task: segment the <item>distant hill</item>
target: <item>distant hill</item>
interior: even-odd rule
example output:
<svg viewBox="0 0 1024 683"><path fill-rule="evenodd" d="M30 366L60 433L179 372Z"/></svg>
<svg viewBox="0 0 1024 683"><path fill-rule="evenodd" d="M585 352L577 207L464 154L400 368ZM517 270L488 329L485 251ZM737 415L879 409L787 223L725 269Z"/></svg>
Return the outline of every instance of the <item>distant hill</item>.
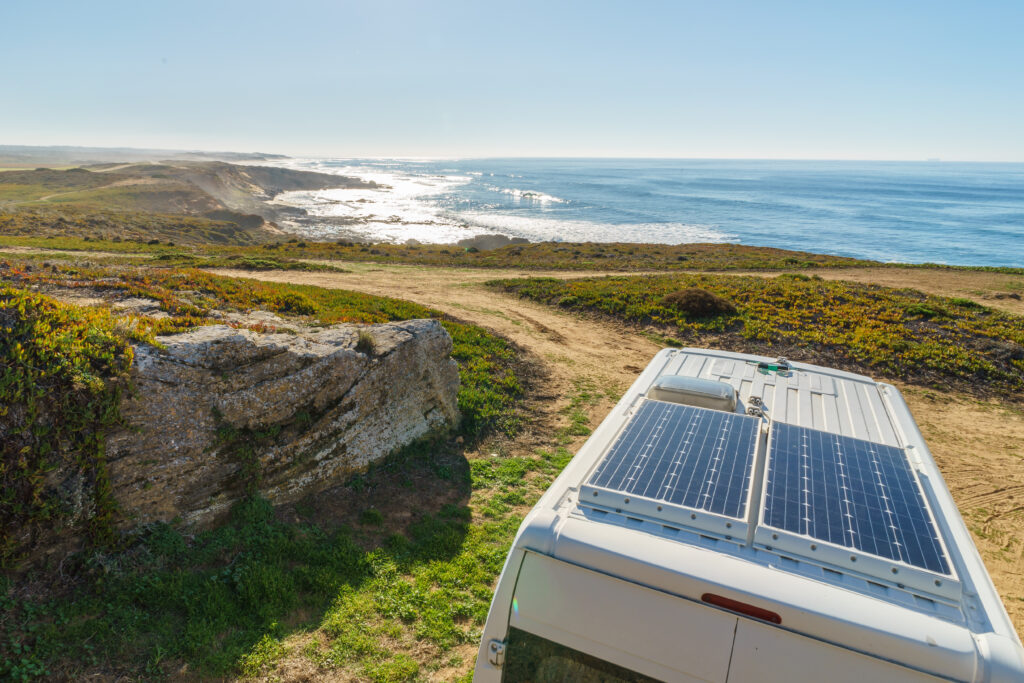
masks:
<svg viewBox="0 0 1024 683"><path fill-rule="evenodd" d="M204 220L232 224L238 228L227 231L236 237L212 240L245 244L262 241L281 235L274 222L304 218L304 210L271 202L280 192L337 188L377 188L377 184L350 177L266 166L245 166L216 161L166 160L159 163L105 163L65 170L41 167L30 170L0 171L0 230L5 234L92 237L145 237L145 226L152 224L154 217L162 216L158 223L201 228ZM126 225L126 235L117 235L117 224ZM168 239L169 232L163 230L152 238ZM183 233L176 241L190 242L194 240ZM223 230L211 225L209 229L222 234ZM173 216L194 219L181 222ZM100 233L93 228L102 225ZM99 223L92 219L103 216Z"/></svg>
<svg viewBox="0 0 1024 683"><path fill-rule="evenodd" d="M66 167L113 162L132 163L165 159L196 160L215 160L233 162L269 161L287 159L285 155L262 153L214 152L150 149L58 146L0 145L0 170L5 168Z"/></svg>

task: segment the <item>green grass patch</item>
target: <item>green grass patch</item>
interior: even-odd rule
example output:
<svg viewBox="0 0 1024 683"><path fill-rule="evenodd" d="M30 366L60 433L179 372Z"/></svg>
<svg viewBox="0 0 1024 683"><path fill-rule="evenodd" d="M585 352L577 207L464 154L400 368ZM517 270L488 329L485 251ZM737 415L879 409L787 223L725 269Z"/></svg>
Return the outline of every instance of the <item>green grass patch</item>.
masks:
<svg viewBox="0 0 1024 683"><path fill-rule="evenodd" d="M17 598L4 590L0 602L4 654L0 676L26 680L56 676L73 678L97 667L135 677L158 677L185 661L197 676L264 675L289 653L288 633L315 630L318 639L300 653L321 668L382 681L417 680L427 665L410 654L426 646L435 661L458 645L478 642L491 598L491 590L522 517L512 509L532 504L572 456L563 447L531 457L498 457L475 461L453 481L453 487L469 487L469 502L418 510L412 522L376 541L380 525L392 529L396 520L386 514L372 515L373 528L364 532L347 526L282 522L267 501L253 498L236 506L226 526L191 537L167 524L149 525L124 552L84 554L64 569L82 578L71 596L40 600ZM413 448L364 474L362 487L377 488L398 471L419 478L435 470L438 453ZM473 509L494 510L479 522L472 522ZM457 452L447 453L454 466L461 459Z"/></svg>

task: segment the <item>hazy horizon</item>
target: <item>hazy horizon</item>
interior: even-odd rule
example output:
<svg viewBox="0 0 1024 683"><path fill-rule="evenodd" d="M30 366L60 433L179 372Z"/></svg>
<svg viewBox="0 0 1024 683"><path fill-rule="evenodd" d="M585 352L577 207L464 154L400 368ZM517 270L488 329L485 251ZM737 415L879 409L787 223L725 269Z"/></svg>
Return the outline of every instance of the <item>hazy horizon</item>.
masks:
<svg viewBox="0 0 1024 683"><path fill-rule="evenodd" d="M385 160L408 161L483 160L610 160L703 161L802 162L871 163L909 163L1001 164L1016 165L1024 164L1024 161L996 161L977 159L944 159L940 158L902 159L776 157L742 157L625 156L583 155L568 156L562 155L490 155L484 156L462 155L442 155L420 156L398 155L340 155L290 154L281 150L253 149L170 148L63 144L58 143L45 145L15 144L0 142L0 152L5 148L26 148L58 150L64 149L71 150L121 151L201 154L213 157L219 155L257 155L278 156L294 159L327 160Z"/></svg>
<svg viewBox="0 0 1024 683"><path fill-rule="evenodd" d="M859 3L855 6L753 3L652 2L641 5L607 2L484 4L459 1L426 4L405 0L383 3L296 2L285 10L270 2L80 3L59 0L47 3L11 2L0 5L0 22L7 28L0 50L4 87L0 127L11 144L213 150L259 149L301 157L392 158L632 158L719 159L1024 162L1024 89L1012 87L1024 69L1017 28L1024 24L1024 5L1007 1L983 5Z"/></svg>

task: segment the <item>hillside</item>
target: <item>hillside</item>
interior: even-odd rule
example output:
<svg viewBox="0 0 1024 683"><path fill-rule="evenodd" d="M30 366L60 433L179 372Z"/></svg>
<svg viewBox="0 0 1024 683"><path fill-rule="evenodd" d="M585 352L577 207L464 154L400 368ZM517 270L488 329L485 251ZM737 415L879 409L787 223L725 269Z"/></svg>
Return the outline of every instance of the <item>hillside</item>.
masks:
<svg viewBox="0 0 1024 683"><path fill-rule="evenodd" d="M69 167L111 162L122 163L135 163L158 159L169 159L202 161L251 162L270 161L286 159L284 155L263 153L207 152L154 149L62 146L0 145L0 169L8 168Z"/></svg>
<svg viewBox="0 0 1024 683"><path fill-rule="evenodd" d="M523 517L661 345L682 343L787 354L792 360L815 361L898 381L1018 629L1024 628L1020 492L1024 414L1020 402L1024 271L903 267L805 253L734 245L526 244L485 251L450 245L367 245L303 241L201 216L106 210L30 201L0 218L0 287L6 286L10 312L56 307L59 322L38 327L38 350L49 352L77 328L82 344L64 365L64 394L75 404L97 382L78 368L111 364L127 337L223 322L221 318L263 309L297 328L347 321L379 322L417 317L437 317L450 332L462 382L458 401L464 418L459 437L416 447L322 495L276 507L258 495L236 506L227 524L205 532L174 520L80 553L41 571L0 579L0 677L45 680L241 677L252 680L468 680L495 578ZM266 196L289 187L274 176L181 163L170 180L195 188L194 174L214 188ZM125 171L112 165L104 170L10 176L45 186L35 193L102 191L109 184L73 189ZM665 295L696 286L728 299L736 312L695 320ZM165 182L166 164L130 169L131 177ZM23 387L51 369L30 361ZM107 418L103 402L87 403Z"/></svg>
<svg viewBox="0 0 1024 683"><path fill-rule="evenodd" d="M315 190L343 187L376 187L376 184L342 176L263 166L243 166L214 161L169 161L161 163L105 164L64 170L43 168L0 172L0 219L4 223L3 233L17 235L73 234L78 237L136 239L142 240L172 238L168 230L175 222L166 216L183 216L204 221L180 223L186 235L178 237L178 241L197 243L207 242L245 244L267 240L280 233L273 222L288 219L302 219L303 210L270 203L281 192L296 190ZM165 229L149 234L143 228L152 213L160 216L155 220ZM244 235L232 236L230 231L205 221L234 224ZM91 214L106 217L104 229L92 229ZM53 229L52 225L69 221L75 223L75 230ZM215 240L187 234L193 230L217 234ZM113 229L119 222L127 227L121 233Z"/></svg>

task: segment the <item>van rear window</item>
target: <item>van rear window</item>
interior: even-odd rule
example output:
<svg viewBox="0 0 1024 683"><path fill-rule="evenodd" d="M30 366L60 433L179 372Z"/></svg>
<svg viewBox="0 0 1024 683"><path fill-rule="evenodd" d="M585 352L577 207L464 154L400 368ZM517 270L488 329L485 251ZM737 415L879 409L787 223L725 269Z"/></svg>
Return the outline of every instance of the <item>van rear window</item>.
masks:
<svg viewBox="0 0 1024 683"><path fill-rule="evenodd" d="M561 683L566 680L580 683L658 683L657 680L516 628L511 628L508 635L502 679L503 683Z"/></svg>

